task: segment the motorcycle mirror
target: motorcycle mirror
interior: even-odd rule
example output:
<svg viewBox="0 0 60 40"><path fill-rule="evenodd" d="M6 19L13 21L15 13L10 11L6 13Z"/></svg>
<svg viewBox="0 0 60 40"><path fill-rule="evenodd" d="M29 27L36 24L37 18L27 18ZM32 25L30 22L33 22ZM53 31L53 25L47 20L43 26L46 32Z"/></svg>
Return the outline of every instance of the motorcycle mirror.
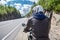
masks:
<svg viewBox="0 0 60 40"><path fill-rule="evenodd" d="M27 25L24 23L22 23L23 28L25 26Z"/></svg>

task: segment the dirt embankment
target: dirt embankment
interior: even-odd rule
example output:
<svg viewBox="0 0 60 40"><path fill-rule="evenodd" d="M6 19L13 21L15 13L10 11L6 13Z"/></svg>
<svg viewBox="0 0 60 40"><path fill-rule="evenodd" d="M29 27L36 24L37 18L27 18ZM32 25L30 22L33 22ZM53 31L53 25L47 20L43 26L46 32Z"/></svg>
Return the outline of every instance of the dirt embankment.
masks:
<svg viewBox="0 0 60 40"><path fill-rule="evenodd" d="M50 40L60 40L60 15L56 14L53 14L52 20L51 23L51 28L49 36L50 34Z"/></svg>

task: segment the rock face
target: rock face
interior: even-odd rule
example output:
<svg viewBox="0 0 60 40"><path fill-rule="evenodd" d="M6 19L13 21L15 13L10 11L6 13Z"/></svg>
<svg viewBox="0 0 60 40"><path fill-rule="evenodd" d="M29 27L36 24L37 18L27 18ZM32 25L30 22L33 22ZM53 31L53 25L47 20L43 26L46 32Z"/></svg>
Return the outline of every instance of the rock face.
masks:
<svg viewBox="0 0 60 40"><path fill-rule="evenodd" d="M14 19L21 18L21 15L17 13L8 13L10 14L6 14L2 16L0 16L0 21L4 21Z"/></svg>
<svg viewBox="0 0 60 40"><path fill-rule="evenodd" d="M56 14L53 14L53 16L51 22L51 28L49 36L50 36L50 40L60 40L60 15Z"/></svg>

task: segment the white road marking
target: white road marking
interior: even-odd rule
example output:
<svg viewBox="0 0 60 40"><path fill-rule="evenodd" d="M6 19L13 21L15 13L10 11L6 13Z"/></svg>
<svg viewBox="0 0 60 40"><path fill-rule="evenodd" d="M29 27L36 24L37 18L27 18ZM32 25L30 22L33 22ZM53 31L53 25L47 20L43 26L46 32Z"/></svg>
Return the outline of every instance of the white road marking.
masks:
<svg viewBox="0 0 60 40"><path fill-rule="evenodd" d="M10 32L4 37L1 39L4 40L10 35L18 28L20 24L18 25Z"/></svg>

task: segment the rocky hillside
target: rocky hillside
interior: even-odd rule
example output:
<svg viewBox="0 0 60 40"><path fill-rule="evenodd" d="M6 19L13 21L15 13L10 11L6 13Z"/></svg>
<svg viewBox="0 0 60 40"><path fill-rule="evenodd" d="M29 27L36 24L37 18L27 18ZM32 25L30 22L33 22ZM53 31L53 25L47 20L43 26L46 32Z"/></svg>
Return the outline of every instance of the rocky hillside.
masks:
<svg viewBox="0 0 60 40"><path fill-rule="evenodd" d="M10 6L6 6L0 5L0 21L11 20L12 19L21 18L21 15L19 11L15 8Z"/></svg>
<svg viewBox="0 0 60 40"><path fill-rule="evenodd" d="M51 28L49 36L50 34L50 40L60 40L60 15L56 14L53 14L52 20L51 23Z"/></svg>

